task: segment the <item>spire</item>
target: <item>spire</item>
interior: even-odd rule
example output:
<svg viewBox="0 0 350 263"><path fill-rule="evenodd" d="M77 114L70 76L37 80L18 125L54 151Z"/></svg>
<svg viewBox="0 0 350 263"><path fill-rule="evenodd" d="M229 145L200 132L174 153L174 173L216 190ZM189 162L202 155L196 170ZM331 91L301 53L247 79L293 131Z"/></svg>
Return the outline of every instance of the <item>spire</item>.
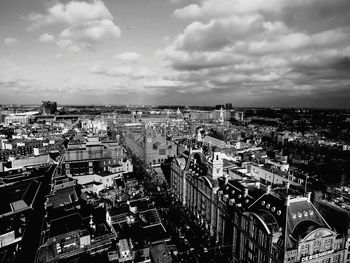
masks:
<svg viewBox="0 0 350 263"><path fill-rule="evenodd" d="M219 121L222 126L224 123L224 112L222 107L221 106L220 112Z"/></svg>

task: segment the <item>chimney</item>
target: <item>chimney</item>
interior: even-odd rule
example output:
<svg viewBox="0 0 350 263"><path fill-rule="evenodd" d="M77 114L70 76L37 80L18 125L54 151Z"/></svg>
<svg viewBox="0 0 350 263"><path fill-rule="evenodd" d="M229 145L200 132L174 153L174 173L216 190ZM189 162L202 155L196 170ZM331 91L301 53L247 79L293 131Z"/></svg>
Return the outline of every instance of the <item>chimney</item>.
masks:
<svg viewBox="0 0 350 263"><path fill-rule="evenodd" d="M244 191L244 197L247 197L248 195L248 188L245 188Z"/></svg>
<svg viewBox="0 0 350 263"><path fill-rule="evenodd" d="M307 201L310 202L311 202L311 198L312 192L308 192L307 195Z"/></svg>
<svg viewBox="0 0 350 263"><path fill-rule="evenodd" d="M289 190L290 186L290 182L287 182L286 185L286 189Z"/></svg>
<svg viewBox="0 0 350 263"><path fill-rule="evenodd" d="M290 205L290 201L291 197L290 195L287 195L286 200L286 206L289 206Z"/></svg>
<svg viewBox="0 0 350 263"><path fill-rule="evenodd" d="M229 179L227 175L226 177L224 174L223 178L224 176L224 183L225 185L228 184Z"/></svg>
<svg viewBox="0 0 350 263"><path fill-rule="evenodd" d="M290 184L289 180L286 184L286 193L288 194L290 188Z"/></svg>
<svg viewBox="0 0 350 263"><path fill-rule="evenodd" d="M268 185L266 188L266 194L270 194L271 190L271 185Z"/></svg>

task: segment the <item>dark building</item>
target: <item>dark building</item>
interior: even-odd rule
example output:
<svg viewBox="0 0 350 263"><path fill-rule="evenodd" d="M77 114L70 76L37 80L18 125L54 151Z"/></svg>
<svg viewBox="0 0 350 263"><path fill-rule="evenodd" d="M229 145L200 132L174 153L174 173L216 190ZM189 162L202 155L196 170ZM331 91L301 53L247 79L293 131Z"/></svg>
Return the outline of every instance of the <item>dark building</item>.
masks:
<svg viewBox="0 0 350 263"><path fill-rule="evenodd" d="M232 109L232 103L226 103L226 105L225 109L228 110Z"/></svg>
<svg viewBox="0 0 350 263"><path fill-rule="evenodd" d="M105 212L103 208L96 208L89 205L79 198L75 180L68 178L62 177L55 179L50 193L45 204L46 213L44 221L40 247L37 251L35 262L39 263L50 262L54 263L61 262L77 262L81 259L85 259L89 262L95 262L94 256L107 251L112 247L115 237L105 220Z"/></svg>
<svg viewBox="0 0 350 263"><path fill-rule="evenodd" d="M0 256L1 262L6 262L6 254L11 253L16 254L19 249L21 248L22 238L27 227L27 224L33 211L33 205L36 201L38 192L41 184L35 180L28 182L24 182L7 186L0 187Z"/></svg>
<svg viewBox="0 0 350 263"><path fill-rule="evenodd" d="M40 109L43 115L47 115L54 114L57 110L57 103L55 102L47 101L43 101Z"/></svg>

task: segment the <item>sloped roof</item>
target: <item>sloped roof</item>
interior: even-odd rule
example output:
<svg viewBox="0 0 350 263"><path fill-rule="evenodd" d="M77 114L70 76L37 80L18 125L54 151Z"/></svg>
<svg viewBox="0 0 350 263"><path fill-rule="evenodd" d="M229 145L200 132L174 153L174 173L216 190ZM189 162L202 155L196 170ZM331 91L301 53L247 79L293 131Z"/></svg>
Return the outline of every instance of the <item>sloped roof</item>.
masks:
<svg viewBox="0 0 350 263"><path fill-rule="evenodd" d="M313 205L306 197L302 197L295 200L292 199L287 207L286 222L286 232L285 241L286 249L292 248L295 246L295 242L292 238L297 239L302 238L310 232L317 228L326 228L331 229L327 223L321 215Z"/></svg>

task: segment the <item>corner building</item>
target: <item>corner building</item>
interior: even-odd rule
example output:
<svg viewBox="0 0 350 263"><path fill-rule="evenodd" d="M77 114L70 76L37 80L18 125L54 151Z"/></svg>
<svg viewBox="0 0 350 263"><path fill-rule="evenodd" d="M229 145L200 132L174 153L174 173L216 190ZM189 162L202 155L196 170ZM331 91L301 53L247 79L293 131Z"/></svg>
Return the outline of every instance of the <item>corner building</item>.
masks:
<svg viewBox="0 0 350 263"><path fill-rule="evenodd" d="M238 180L231 180L226 173L228 163L222 160L219 152L214 151L210 157L206 156L199 150L193 151L185 151L171 162L171 194L177 200L198 219L198 223L204 227L217 241L219 245L226 250L227 255L233 257L233 262L260 263L274 263L280 262L291 263L302 262L329 263L344 262L344 238L333 230L314 206L310 200L311 194L304 196L282 185L266 186L255 179L249 178Z"/></svg>

